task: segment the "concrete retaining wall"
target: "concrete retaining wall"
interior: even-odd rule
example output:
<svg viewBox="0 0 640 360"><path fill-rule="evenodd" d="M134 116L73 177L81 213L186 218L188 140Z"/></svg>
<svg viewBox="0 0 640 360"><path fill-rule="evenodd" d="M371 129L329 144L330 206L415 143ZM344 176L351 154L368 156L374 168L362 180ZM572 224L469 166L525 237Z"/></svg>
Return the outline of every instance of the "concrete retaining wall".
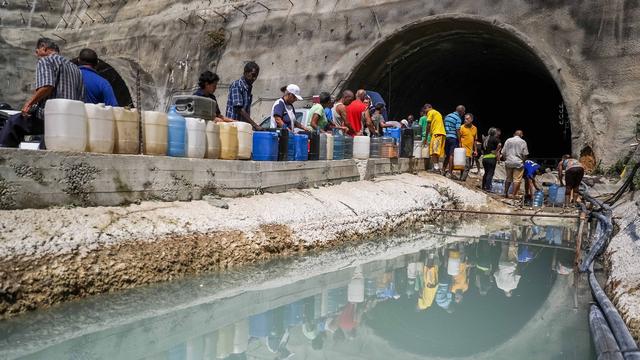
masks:
<svg viewBox="0 0 640 360"><path fill-rule="evenodd" d="M53 206L115 206L144 200L175 201L199 200L206 195L214 194L228 197L245 196L265 192L283 192L293 188L304 188L372 178L376 176L413 171L412 161L408 159L376 159L357 165L355 160L293 162L267 162L190 159L134 155L111 155L6 149L0 149L0 209L43 208ZM365 172L358 172L359 166L364 166Z"/></svg>

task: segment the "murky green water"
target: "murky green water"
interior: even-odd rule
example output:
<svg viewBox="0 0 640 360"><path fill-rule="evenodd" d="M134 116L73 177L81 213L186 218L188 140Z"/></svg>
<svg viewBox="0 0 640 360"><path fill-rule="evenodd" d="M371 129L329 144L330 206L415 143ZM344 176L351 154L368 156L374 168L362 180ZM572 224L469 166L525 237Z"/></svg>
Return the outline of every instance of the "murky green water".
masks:
<svg viewBox="0 0 640 360"><path fill-rule="evenodd" d="M593 357L588 329L587 308L590 298L587 283L572 272L575 242L572 228L549 226L514 227L485 235L493 239L433 235L439 231L431 230L396 239L385 239L360 246L212 276L97 297L30 314L0 323L0 357L38 359L403 359L588 359Z"/></svg>

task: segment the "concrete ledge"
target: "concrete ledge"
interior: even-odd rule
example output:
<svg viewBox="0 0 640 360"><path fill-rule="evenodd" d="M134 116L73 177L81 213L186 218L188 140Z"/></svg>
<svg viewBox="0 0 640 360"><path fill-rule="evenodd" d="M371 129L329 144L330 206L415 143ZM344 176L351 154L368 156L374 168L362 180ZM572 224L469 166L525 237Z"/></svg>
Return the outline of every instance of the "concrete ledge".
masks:
<svg viewBox="0 0 640 360"><path fill-rule="evenodd" d="M230 197L244 196L265 192L283 192L293 188L303 188L359 180L360 176L354 160L293 162L265 162L194 159L133 155L114 155L9 149L0 149L0 209L43 208L53 206L115 206L144 200L175 201L199 200L205 195L214 194Z"/></svg>
<svg viewBox="0 0 640 360"><path fill-rule="evenodd" d="M424 159L402 158L396 158L390 159L384 158L386 159L379 159L357 160L358 161L366 162L365 166L366 170L361 180L371 180L377 176L398 174L401 173L415 173L424 170Z"/></svg>

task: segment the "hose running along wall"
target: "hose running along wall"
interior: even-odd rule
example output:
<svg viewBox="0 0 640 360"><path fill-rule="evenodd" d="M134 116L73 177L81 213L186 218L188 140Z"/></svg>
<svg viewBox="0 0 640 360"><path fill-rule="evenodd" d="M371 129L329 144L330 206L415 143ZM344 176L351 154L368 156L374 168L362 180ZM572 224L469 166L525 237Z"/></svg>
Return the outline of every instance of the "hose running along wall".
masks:
<svg viewBox="0 0 640 360"><path fill-rule="evenodd" d="M588 254L583 260L579 268L580 272L589 272L589 283L594 297L598 303L599 309L592 307L590 314L590 326L593 339L598 355L598 359L618 359L622 357L626 360L640 360L640 350L619 313L598 283L593 270L594 259L603 252L607 241L611 238L613 231L612 215L611 208L589 194L584 185L580 192L584 199L594 205L595 210L590 213L598 222L598 226L592 238L592 246ZM613 334L617 345L614 349L610 340L609 334ZM598 318L604 313L605 322Z"/></svg>

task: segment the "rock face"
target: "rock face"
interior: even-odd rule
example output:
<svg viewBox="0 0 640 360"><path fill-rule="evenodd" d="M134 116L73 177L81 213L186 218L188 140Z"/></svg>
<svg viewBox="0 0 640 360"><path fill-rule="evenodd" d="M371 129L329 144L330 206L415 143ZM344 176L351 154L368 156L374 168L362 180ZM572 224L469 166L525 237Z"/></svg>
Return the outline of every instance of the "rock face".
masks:
<svg viewBox="0 0 640 360"><path fill-rule="evenodd" d="M213 68L222 78L218 95L224 111L227 84L241 75L243 61L254 60L262 66L260 76L254 87L254 117L260 118L268 113L282 85L293 82L301 86L306 97L324 90L335 92L346 86L354 88L361 86L389 91L391 106L399 110L413 109L426 100L410 94L421 88L427 97L435 90L428 88L429 78L440 86L461 75L443 68L455 55L447 57L448 46L462 45L490 55L493 67L473 70L473 63L458 64L479 73L498 73L503 62L506 68L531 74L550 79L558 88L571 123L571 151L578 156L588 145L601 165L609 165L627 152L626 144L634 139L640 109L638 55L640 44L637 40L640 15L637 2L623 1L469 0L435 1L400 1L394 0L364 1L266 0L261 2L217 0L210 1L52 1L32 0L28 2L7 1L3 6L0 33L0 98L18 107L28 95L34 75L33 45L40 34L60 39L63 55L73 56L83 47L94 47L103 59L120 73L134 96L140 90L144 110L164 108L172 91L193 88L199 72ZM416 58L428 59L428 48L442 52L441 60L419 67ZM392 66L398 84L386 86ZM538 96L519 89L516 82L512 90L521 91L524 99ZM545 115L539 128L557 122ZM521 112L539 111L526 105ZM442 100L447 110L451 103Z"/></svg>

